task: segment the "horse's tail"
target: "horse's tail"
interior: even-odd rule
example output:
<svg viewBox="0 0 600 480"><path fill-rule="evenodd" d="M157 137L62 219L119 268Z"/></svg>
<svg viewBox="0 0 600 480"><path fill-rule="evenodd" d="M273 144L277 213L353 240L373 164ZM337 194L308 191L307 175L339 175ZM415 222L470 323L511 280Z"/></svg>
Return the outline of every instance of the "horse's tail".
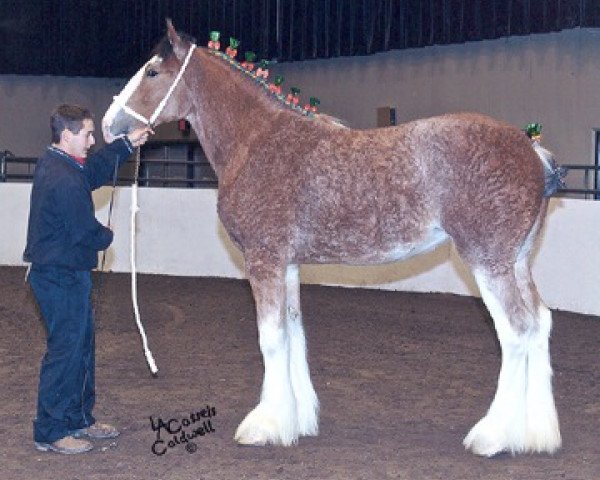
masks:
<svg viewBox="0 0 600 480"><path fill-rule="evenodd" d="M537 154L541 160L544 167L545 179L544 196L549 197L556 193L559 188L565 187L565 184L562 179L567 173L565 168L557 165L554 156L551 152L540 145L538 141L533 141L533 147Z"/></svg>

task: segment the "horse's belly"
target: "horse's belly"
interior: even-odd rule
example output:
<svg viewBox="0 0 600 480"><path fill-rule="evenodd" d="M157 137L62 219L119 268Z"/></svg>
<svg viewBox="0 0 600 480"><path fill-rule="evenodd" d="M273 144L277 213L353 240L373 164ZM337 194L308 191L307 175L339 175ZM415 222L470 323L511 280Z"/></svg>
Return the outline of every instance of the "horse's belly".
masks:
<svg viewBox="0 0 600 480"><path fill-rule="evenodd" d="M383 249L376 255L376 259L381 263L386 263L403 260L432 250L449 239L448 235L442 228L436 227L429 230L418 242L405 243L401 242L387 249Z"/></svg>
<svg viewBox="0 0 600 480"><path fill-rule="evenodd" d="M368 265L400 261L431 250L447 240L449 236L444 230L435 226L408 240L388 238L384 240L377 241L372 238L363 238L362 242L355 237L355 241L336 241L332 239L314 244L297 259L301 263L337 263L353 265Z"/></svg>

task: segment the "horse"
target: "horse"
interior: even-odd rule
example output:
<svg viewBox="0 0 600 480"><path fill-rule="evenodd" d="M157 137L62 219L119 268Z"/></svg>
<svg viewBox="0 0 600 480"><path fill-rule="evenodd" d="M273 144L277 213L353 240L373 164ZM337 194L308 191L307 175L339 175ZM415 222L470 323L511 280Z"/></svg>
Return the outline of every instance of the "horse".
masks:
<svg viewBox="0 0 600 480"><path fill-rule="evenodd" d="M310 375L300 301L299 264L336 264L370 265L402 260L450 241L472 272L495 327L501 348L501 366L494 398L486 414L472 428L462 443L475 454L489 457L500 453L555 452L562 445L552 387L549 341L552 319L537 290L530 269L532 249L546 214L548 199L544 194L546 170L544 156L520 129L477 113L458 113L417 120L389 128L355 130L320 114L305 115L283 102L231 59L210 48L198 47L167 20L167 34L149 61L142 66L108 108L101 125L107 142L141 124L158 124L184 118L190 123L218 177L218 216L231 239L243 254L245 270L255 300L259 345L265 367L260 400L238 426L234 438L241 444L291 446L302 436L318 435L319 403Z"/></svg>

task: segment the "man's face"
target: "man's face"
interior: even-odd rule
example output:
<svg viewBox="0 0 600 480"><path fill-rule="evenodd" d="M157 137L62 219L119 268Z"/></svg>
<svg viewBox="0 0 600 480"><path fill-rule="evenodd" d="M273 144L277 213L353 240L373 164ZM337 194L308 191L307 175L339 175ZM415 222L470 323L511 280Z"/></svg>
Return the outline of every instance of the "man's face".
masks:
<svg viewBox="0 0 600 480"><path fill-rule="evenodd" d="M82 127L78 133L73 133L68 130L64 131L66 145L67 149L66 153L79 158L87 158L88 150L95 144L94 131L94 124L92 119L84 119Z"/></svg>

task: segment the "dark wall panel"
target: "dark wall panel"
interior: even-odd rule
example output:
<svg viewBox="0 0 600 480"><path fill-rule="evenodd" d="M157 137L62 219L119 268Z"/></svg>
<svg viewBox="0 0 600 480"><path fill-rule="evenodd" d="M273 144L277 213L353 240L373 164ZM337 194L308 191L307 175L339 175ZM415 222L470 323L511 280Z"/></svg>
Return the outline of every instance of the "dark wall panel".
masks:
<svg viewBox="0 0 600 480"><path fill-rule="evenodd" d="M165 17L171 17L178 29L196 37L204 45L210 30L221 30L224 46L232 35L241 40L241 51L254 50L260 58L274 58L283 61L371 54L392 49L414 48L437 44L457 43L515 35L525 35L583 27L600 27L600 0L249 0L85 0L0 0L0 74L44 74L74 76L118 77L129 76L148 56L152 48L165 33Z"/></svg>

